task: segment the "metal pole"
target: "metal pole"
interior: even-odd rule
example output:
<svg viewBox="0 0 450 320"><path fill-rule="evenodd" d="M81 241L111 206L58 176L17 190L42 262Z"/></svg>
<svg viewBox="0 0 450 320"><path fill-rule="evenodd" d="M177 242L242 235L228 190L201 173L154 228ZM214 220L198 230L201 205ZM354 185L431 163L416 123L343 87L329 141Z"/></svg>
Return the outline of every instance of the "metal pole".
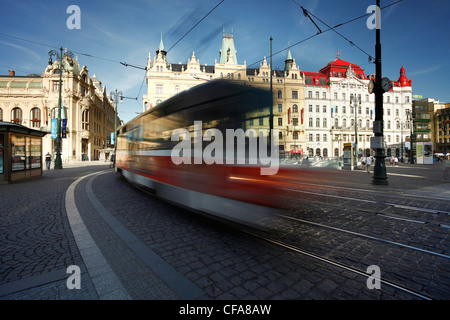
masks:
<svg viewBox="0 0 450 320"><path fill-rule="evenodd" d="M358 99L356 98L356 94L355 94L353 102L354 100L355 104L354 102L355 114L355 169L358 163L358 139L357 122L357 115Z"/></svg>
<svg viewBox="0 0 450 320"><path fill-rule="evenodd" d="M120 91L117 90L113 91L110 93L111 95L114 99L113 99L115 103L115 114L114 139L114 154L116 157L117 145L117 112L119 96L120 97L124 94Z"/></svg>
<svg viewBox="0 0 450 320"><path fill-rule="evenodd" d="M380 31L380 15L377 14L376 42L375 49L376 76L375 85L375 122L377 125L377 129L375 133L375 137L378 137L378 141L380 142L384 141L383 136L383 90L381 86L382 76L381 50ZM385 154L384 143L376 148L375 159L375 164L372 179L372 184L379 185L388 185L385 163ZM377 0L377 13L380 13L380 0Z"/></svg>
<svg viewBox="0 0 450 320"><path fill-rule="evenodd" d="M62 97L62 75L63 69L62 65L63 57L62 51L63 53L63 49L61 46L60 50L59 61L59 72L60 76L59 83L59 90L58 109L57 128L56 149L56 156L54 164L54 169L62 169L61 148L61 119Z"/></svg>
<svg viewBox="0 0 450 320"><path fill-rule="evenodd" d="M270 91L273 96L273 83L272 58L272 43L273 39L274 38L270 37ZM272 104L270 107L270 116L269 125L270 133L269 133L271 136L273 129L273 101Z"/></svg>

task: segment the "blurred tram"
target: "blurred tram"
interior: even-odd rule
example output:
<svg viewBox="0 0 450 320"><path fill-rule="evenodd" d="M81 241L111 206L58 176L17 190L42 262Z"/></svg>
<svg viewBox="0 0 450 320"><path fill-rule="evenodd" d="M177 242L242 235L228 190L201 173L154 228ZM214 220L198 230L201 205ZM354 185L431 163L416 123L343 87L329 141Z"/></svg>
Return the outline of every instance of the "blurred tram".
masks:
<svg viewBox="0 0 450 320"><path fill-rule="evenodd" d="M132 183L149 190L156 196L176 204L201 213L253 225L269 217L273 207L281 207L281 189L275 175L261 175L262 165L251 161L250 139L247 135L239 146L238 138L233 139L233 153L226 145L227 129L241 129L245 132L258 132L264 129L269 131L270 109L273 105L272 92L221 80L216 80L202 84L181 93L150 109L119 128L117 142L116 170ZM217 161L213 163L204 155L213 142L216 148L209 153ZM190 143L189 150L184 149L174 156L176 148L182 142L185 146ZM208 129L213 129L222 134L206 139ZM245 153L239 152L238 147L244 147ZM173 136L176 132L184 132L184 134ZM258 143L258 152L263 151ZM270 147L270 133L267 137ZM258 135L258 140L265 138ZM226 161L231 156L233 161Z"/></svg>

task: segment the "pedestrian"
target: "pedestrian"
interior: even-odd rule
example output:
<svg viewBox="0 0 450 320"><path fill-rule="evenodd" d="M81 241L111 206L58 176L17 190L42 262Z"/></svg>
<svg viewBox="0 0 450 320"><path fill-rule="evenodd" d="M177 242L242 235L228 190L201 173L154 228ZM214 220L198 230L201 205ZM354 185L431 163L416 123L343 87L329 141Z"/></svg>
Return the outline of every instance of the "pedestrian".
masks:
<svg viewBox="0 0 450 320"><path fill-rule="evenodd" d="M47 170L50 170L50 168L52 157L49 152L48 152L46 156L45 157L46 166Z"/></svg>
<svg viewBox="0 0 450 320"><path fill-rule="evenodd" d="M362 165L362 169L364 170L366 165L366 158L365 156L361 156L360 160Z"/></svg>
<svg viewBox="0 0 450 320"><path fill-rule="evenodd" d="M366 158L366 172L369 173L370 173L370 169L372 162L372 157L368 156Z"/></svg>
<svg viewBox="0 0 450 320"><path fill-rule="evenodd" d="M397 166L398 166L398 159L395 155L394 160L394 165Z"/></svg>

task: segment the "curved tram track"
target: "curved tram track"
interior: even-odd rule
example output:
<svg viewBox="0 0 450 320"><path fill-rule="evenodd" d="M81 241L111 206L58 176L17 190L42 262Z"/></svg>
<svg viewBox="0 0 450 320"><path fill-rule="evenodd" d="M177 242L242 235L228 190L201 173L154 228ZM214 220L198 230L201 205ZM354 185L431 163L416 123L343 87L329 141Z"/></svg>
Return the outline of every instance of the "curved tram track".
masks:
<svg viewBox="0 0 450 320"><path fill-rule="evenodd" d="M438 208L447 206L446 201L399 194L383 196L383 200L373 199L374 195L366 191L342 187L329 187L314 185L320 192L311 190L311 183L307 189L298 189L286 188L286 198L297 204L298 209L286 211L274 212L273 220L265 223L271 232L263 232L246 228L240 228L245 232L295 253L308 256L334 266L367 277L371 275L365 272L370 265L378 265L382 272L380 282L409 294L412 298L427 299L448 299L450 295L450 284L449 277L450 271L449 238L450 212ZM431 200L436 208L428 208ZM345 195L335 194L345 190ZM403 203L414 202L414 205ZM301 201L298 200L301 193Z"/></svg>

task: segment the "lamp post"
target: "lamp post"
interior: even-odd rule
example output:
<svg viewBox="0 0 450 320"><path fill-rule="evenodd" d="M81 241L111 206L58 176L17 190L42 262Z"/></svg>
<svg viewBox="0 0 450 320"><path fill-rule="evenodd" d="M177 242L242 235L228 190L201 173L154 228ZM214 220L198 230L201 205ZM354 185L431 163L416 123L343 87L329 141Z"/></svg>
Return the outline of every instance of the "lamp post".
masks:
<svg viewBox="0 0 450 320"><path fill-rule="evenodd" d="M380 20L381 18L379 13L380 9L380 0L377 0L377 14L376 19L377 19L375 52L376 76L375 83L373 90L375 94L375 115L374 130L375 137L372 138L373 143L372 148L376 150L375 155L375 164L372 179L372 184L377 185L388 185L388 178L386 173L385 158L386 158L383 140L383 94L392 88L392 84L388 78L382 78L382 74L380 30Z"/></svg>
<svg viewBox="0 0 450 320"><path fill-rule="evenodd" d="M412 113L408 108L407 113L407 120L409 121L410 131L410 155L409 160L412 165L414 163L413 156L413 120Z"/></svg>
<svg viewBox="0 0 450 320"><path fill-rule="evenodd" d="M49 57L49 65L53 64L52 60L52 56L55 56L59 61L59 87L58 110L57 126L56 149L56 157L54 163L54 169L62 169L61 148L62 139L61 136L61 120L62 98L62 73L64 69L62 62L64 57L73 59L73 53L65 51L63 55L63 49L61 46L59 54L56 50L52 50L48 53ZM70 64L72 65L73 63L71 60Z"/></svg>
<svg viewBox="0 0 450 320"><path fill-rule="evenodd" d="M119 92L117 89L115 91L111 91L110 95L111 95L115 104L115 113L114 140L114 155L116 155L117 147L117 110L119 99L123 94L120 90Z"/></svg>
<svg viewBox="0 0 450 320"><path fill-rule="evenodd" d="M358 133L357 126L358 128L357 120L358 112L357 114L357 109L359 106L361 102L360 97L359 99L356 95L354 96L351 95L350 98L350 106L354 105L353 106L354 108L355 120L354 118L355 134L355 154L354 156L355 160L354 162L356 167L358 163Z"/></svg>

